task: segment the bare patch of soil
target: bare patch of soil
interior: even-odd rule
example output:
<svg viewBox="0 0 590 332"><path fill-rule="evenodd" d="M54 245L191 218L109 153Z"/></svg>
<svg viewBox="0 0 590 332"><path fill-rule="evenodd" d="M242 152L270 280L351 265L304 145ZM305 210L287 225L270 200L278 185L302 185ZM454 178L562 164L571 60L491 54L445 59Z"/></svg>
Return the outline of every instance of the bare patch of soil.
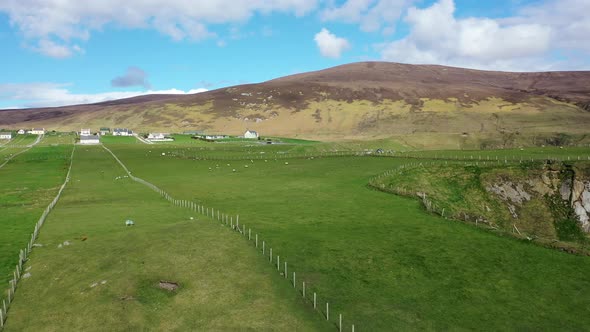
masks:
<svg viewBox="0 0 590 332"><path fill-rule="evenodd" d="M175 282L161 280L159 283L158 287L165 290L171 291L175 291L179 288L179 284Z"/></svg>

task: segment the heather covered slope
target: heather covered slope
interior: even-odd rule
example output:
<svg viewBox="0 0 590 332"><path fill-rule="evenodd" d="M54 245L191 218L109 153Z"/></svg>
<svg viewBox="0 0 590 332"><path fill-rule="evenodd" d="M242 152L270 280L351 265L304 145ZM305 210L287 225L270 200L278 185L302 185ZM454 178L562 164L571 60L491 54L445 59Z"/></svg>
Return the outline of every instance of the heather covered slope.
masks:
<svg viewBox="0 0 590 332"><path fill-rule="evenodd" d="M570 141L582 141L587 130L583 124L590 124L590 78L590 72L511 73L482 71L448 67L377 62L365 62L340 66L320 71L289 76L257 84L242 85L191 95L151 95L96 104L54 108L0 111L0 127L25 127L40 126L62 130L71 130L81 127L130 127L138 131L160 130L175 131L195 129L239 135L247 128L257 130L264 135L285 136L321 139L355 139L394 138L414 147L499 147L551 143L557 137L567 136Z"/></svg>

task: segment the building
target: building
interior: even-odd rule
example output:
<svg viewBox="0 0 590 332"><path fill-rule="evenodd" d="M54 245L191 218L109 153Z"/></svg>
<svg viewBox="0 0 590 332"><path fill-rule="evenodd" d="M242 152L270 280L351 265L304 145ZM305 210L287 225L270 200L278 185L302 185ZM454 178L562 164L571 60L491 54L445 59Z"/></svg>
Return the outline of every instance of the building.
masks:
<svg viewBox="0 0 590 332"><path fill-rule="evenodd" d="M170 134L166 133L149 133L147 137L147 140L152 141L174 141L174 138L170 137Z"/></svg>
<svg viewBox="0 0 590 332"><path fill-rule="evenodd" d="M12 132L0 132L0 139L12 139Z"/></svg>
<svg viewBox="0 0 590 332"><path fill-rule="evenodd" d="M247 130L244 135L244 138L251 138L256 139L260 136L259 135L256 131L248 130Z"/></svg>
<svg viewBox="0 0 590 332"><path fill-rule="evenodd" d="M21 130L17 130L19 131L16 133L21 135L26 133L27 132L23 129L19 129Z"/></svg>
<svg viewBox="0 0 590 332"><path fill-rule="evenodd" d="M203 137L207 140L224 139L228 138L228 136L226 135L206 135Z"/></svg>
<svg viewBox="0 0 590 332"><path fill-rule="evenodd" d="M149 133L147 137L147 139L164 139L166 136L166 134L162 133Z"/></svg>
<svg viewBox="0 0 590 332"><path fill-rule="evenodd" d="M132 136L133 134L134 133L130 130L126 128L114 128L112 134L115 136Z"/></svg>
<svg viewBox="0 0 590 332"><path fill-rule="evenodd" d="M99 133L100 131L100 135L104 135L102 136L109 134L110 132L110 128L105 127L101 127Z"/></svg>
<svg viewBox="0 0 590 332"><path fill-rule="evenodd" d="M28 132L29 134L38 135L44 135L46 131L45 130L44 128L34 128Z"/></svg>
<svg viewBox="0 0 590 332"><path fill-rule="evenodd" d="M88 136L92 135L91 132L91 130L89 129L81 129L80 136Z"/></svg>
<svg viewBox="0 0 590 332"><path fill-rule="evenodd" d="M81 135L80 138L80 144L88 145L89 144L100 144L100 139L98 135Z"/></svg>

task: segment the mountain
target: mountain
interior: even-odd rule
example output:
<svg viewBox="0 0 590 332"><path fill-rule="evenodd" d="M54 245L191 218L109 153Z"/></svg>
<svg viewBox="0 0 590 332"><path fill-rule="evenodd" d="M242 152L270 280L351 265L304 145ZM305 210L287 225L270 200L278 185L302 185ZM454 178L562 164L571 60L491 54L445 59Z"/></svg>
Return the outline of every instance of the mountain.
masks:
<svg viewBox="0 0 590 332"><path fill-rule="evenodd" d="M418 147L428 147L448 141L448 147L482 147L585 142L590 118L590 72L555 72L521 73L484 71L431 65L415 65L381 62L362 62L279 78L258 84L247 84L190 95L149 95L88 105L0 111L0 126L13 128L41 126L58 130L77 130L81 127L128 127L140 132L154 130L171 132L193 129L199 129L218 133L239 134L248 129L258 130L263 136L285 136L320 139L367 139L394 138L407 145Z"/></svg>

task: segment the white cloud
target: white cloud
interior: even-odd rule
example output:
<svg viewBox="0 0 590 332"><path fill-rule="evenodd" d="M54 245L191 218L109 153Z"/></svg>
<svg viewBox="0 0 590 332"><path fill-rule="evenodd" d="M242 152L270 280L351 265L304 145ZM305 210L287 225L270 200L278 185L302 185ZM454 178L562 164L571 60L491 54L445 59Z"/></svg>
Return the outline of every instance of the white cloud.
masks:
<svg viewBox="0 0 590 332"><path fill-rule="evenodd" d="M350 43L344 38L340 38L333 34L327 29L323 28L320 32L315 35L314 39L319 49L322 56L326 57L335 58L339 58L344 51L350 49Z"/></svg>
<svg viewBox="0 0 590 332"><path fill-rule="evenodd" d="M91 94L81 94L73 93L67 88L70 84L50 83L9 83L7 84L0 84L0 100L7 100L16 101L23 104L15 107L48 107L69 105L94 103L151 94L192 94L209 91L203 88L193 89L186 91L177 89L137 91L123 91L107 92Z"/></svg>
<svg viewBox="0 0 590 332"><path fill-rule="evenodd" d="M91 31L98 30L109 24L127 28L154 29L176 40L190 39L197 40L216 36L207 27L212 24L240 23L246 21L256 13L267 14L274 12L291 13L297 16L305 15L316 8L320 0L205 0L201 1L185 0L111 0L91 1L69 0L52 1L42 0L1 0L0 11L8 15L12 26L16 27L28 40L40 45L34 49L49 56L62 57L70 56L75 49L72 40L87 40L90 36ZM54 40L44 48L40 41Z"/></svg>
<svg viewBox="0 0 590 332"><path fill-rule="evenodd" d="M54 42L48 39L42 39L38 41L37 46L33 46L32 49L44 55L56 58L66 58L71 57L75 53L83 53L83 50L77 45L62 45Z"/></svg>
<svg viewBox="0 0 590 332"><path fill-rule="evenodd" d="M590 54L590 14L590 2L587 0L550 0L543 3L524 7L520 10L518 16L502 20L507 24L542 24L549 27L553 30L552 46L565 49L581 50Z"/></svg>
<svg viewBox="0 0 590 332"><path fill-rule="evenodd" d="M394 27L405 9L416 1L414 0L348 0L340 6L330 4L321 12L321 18L326 21L342 21L350 23L359 23L362 31L369 32L373 32L379 30L384 26L383 33L387 35L394 33Z"/></svg>
<svg viewBox="0 0 590 332"><path fill-rule="evenodd" d="M543 58L550 49L553 32L551 28L545 25L527 22L508 24L496 20L485 18L474 18L458 19L454 17L455 6L453 0L441 0L426 9L410 8L405 19L410 27L410 34L403 39L381 45L381 53L384 60L412 63L419 63L442 64L485 69L514 70L532 70L552 66Z"/></svg>

